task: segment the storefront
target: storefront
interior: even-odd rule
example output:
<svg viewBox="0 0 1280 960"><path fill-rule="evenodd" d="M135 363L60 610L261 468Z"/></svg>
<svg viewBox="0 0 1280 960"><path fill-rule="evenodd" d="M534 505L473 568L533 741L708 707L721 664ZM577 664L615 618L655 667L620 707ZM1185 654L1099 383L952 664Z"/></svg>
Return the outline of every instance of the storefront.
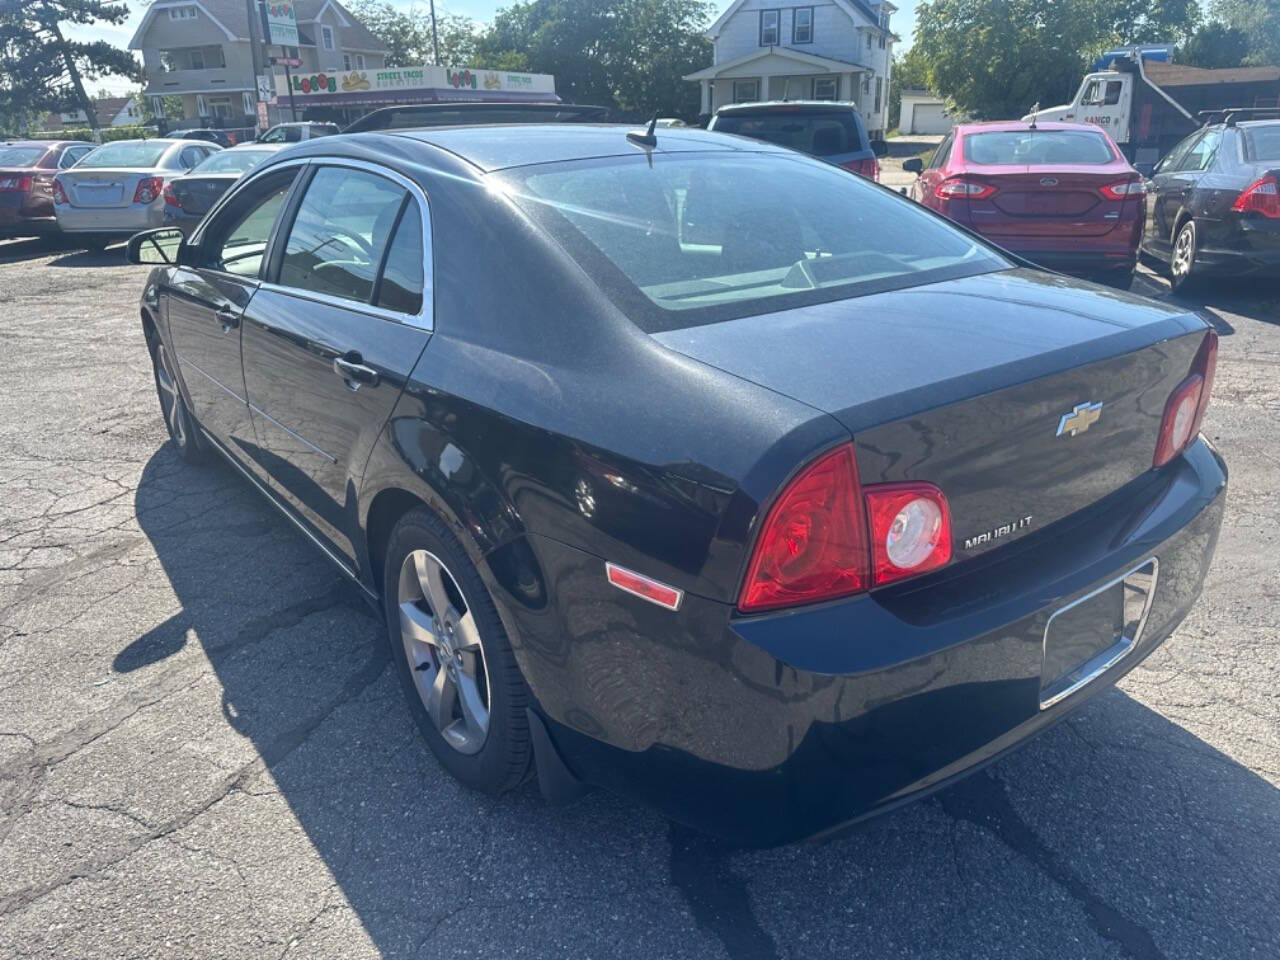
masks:
<svg viewBox="0 0 1280 960"><path fill-rule="evenodd" d="M346 71L334 73L299 73L276 76L276 98L271 105L273 122L291 120L295 112L298 120L329 120L342 124L348 123L379 107L400 103L417 103L481 101L558 103L553 75L423 65L425 66Z"/></svg>

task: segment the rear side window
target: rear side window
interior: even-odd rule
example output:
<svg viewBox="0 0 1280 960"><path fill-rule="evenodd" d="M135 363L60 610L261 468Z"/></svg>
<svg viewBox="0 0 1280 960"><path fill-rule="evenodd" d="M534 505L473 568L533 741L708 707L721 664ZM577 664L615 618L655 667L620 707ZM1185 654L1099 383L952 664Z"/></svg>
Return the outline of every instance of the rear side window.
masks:
<svg viewBox="0 0 1280 960"><path fill-rule="evenodd" d="M338 167L324 167L313 176L290 229L278 280L280 284L311 292L369 304L388 240L409 195L401 186L386 178L361 170Z"/></svg>
<svg viewBox="0 0 1280 960"><path fill-rule="evenodd" d="M406 206L387 253L385 266L379 281L375 303L380 307L410 315L417 315L421 310L423 302L424 270L423 225L418 203L410 201Z"/></svg>
<svg viewBox="0 0 1280 960"><path fill-rule="evenodd" d="M1264 126L1248 128L1245 133L1249 160L1257 162L1269 162L1280 161L1280 123L1272 126Z"/></svg>
<svg viewBox="0 0 1280 960"><path fill-rule="evenodd" d="M1116 155L1103 135L1084 131L1044 130L997 131L966 135L963 140L963 150L966 161L982 165L1103 165L1115 161Z"/></svg>
<svg viewBox="0 0 1280 960"><path fill-rule="evenodd" d="M717 117L714 127L716 132L742 135L793 149L816 156L823 157L859 151L865 149L852 113L848 111L829 111L778 110L766 112L730 112Z"/></svg>

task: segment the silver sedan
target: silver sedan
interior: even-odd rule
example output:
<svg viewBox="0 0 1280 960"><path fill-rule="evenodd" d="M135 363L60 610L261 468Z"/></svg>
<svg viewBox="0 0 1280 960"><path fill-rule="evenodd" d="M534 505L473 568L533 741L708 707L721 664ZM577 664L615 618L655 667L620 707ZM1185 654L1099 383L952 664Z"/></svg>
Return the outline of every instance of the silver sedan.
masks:
<svg viewBox="0 0 1280 960"><path fill-rule="evenodd" d="M221 148L207 141L161 139L123 140L106 144L89 153L73 168L57 175L53 189L55 213L59 227L64 233L84 236L88 246L102 246L114 239L125 239L134 233L163 222L163 187Z"/></svg>

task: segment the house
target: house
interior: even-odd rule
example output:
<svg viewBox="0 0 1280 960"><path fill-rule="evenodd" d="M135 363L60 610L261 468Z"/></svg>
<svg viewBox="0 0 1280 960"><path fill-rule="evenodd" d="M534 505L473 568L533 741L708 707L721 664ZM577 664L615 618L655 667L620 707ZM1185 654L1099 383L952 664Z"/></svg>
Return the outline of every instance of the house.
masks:
<svg viewBox="0 0 1280 960"><path fill-rule="evenodd" d="M901 90L901 105L899 127L901 134L947 134L955 123L947 113L944 100L926 90L908 90Z"/></svg>
<svg viewBox="0 0 1280 960"><path fill-rule="evenodd" d="M126 126L144 122L142 110L135 97L106 97L94 101L99 128ZM57 131L69 128L83 128L89 125L88 118L83 110L74 110L51 115L43 126L44 131Z"/></svg>
<svg viewBox="0 0 1280 960"><path fill-rule="evenodd" d="M764 100L803 99L835 100L855 103L872 137L882 136L886 125L893 43L896 39L888 24L896 7L887 0L734 0L706 32L714 46L713 66L684 77L701 85L701 112L705 117L724 104Z"/></svg>
<svg viewBox="0 0 1280 960"><path fill-rule="evenodd" d="M270 54L281 54L281 48L264 46L262 22L250 22L246 0L159 0L149 6L128 47L142 52L147 81L145 93L153 99L158 117L164 115L163 98L181 97L183 118L167 117L170 127L185 125L212 125L232 129L258 126L258 77L255 73L254 43L258 44L258 59L266 93L275 94L274 73L283 73L283 68L270 66ZM387 48L337 0L293 0L299 38L299 72L337 74L342 71L383 69ZM269 123L288 118L288 106L271 108Z"/></svg>

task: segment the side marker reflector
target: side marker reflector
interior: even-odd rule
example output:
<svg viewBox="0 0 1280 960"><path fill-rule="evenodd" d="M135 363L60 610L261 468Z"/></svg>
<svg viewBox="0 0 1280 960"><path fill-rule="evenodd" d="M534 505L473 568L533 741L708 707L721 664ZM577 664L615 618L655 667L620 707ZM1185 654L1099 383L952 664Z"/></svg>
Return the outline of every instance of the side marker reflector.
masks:
<svg viewBox="0 0 1280 960"><path fill-rule="evenodd" d="M683 597L683 591L612 563L606 562L606 573L608 581L617 588L670 610L678 610Z"/></svg>

